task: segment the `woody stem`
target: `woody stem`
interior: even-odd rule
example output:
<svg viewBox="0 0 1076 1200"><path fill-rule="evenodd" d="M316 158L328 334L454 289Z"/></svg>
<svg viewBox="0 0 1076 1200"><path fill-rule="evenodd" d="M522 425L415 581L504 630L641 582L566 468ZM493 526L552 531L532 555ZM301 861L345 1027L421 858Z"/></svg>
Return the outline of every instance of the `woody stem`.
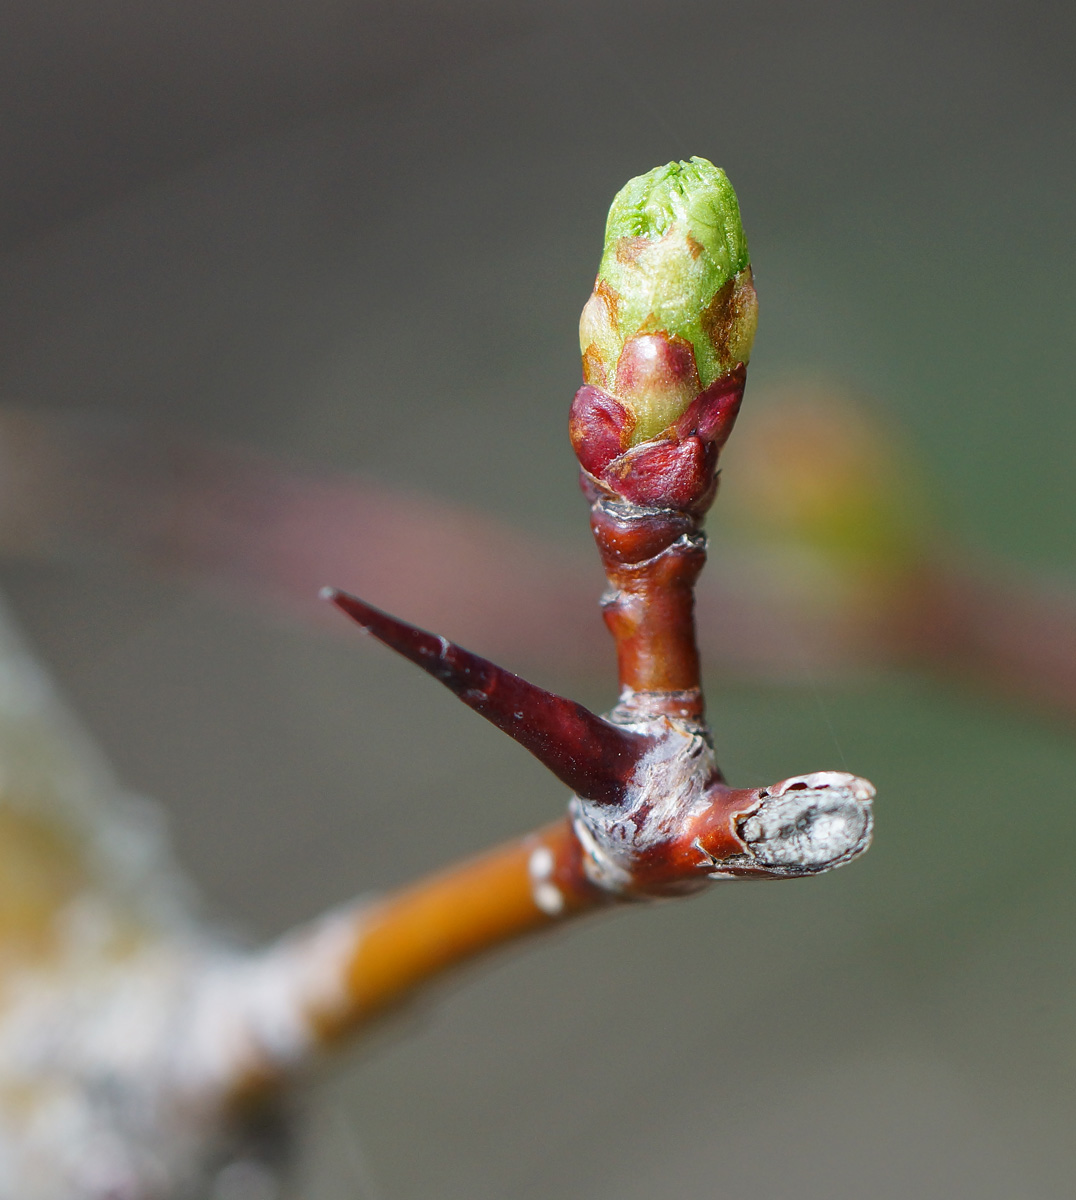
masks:
<svg viewBox="0 0 1076 1200"><path fill-rule="evenodd" d="M704 710L694 618L694 587L706 559L706 541L695 515L668 509L652 509L592 493L592 528L610 586L602 601L604 619L616 642L622 706L644 715L665 715L701 722Z"/></svg>
<svg viewBox="0 0 1076 1200"><path fill-rule="evenodd" d="M400 1003L449 970L519 938L621 899L589 881L583 866L583 852L567 817L390 893L368 905L352 907L291 934L255 960L252 983L243 981L251 966L240 964L238 985L225 990L236 1011L226 1010L216 992L211 1013L213 1025L230 1036L208 1040L231 1050L227 1061L213 1061L213 1074L234 1102L245 1103L280 1085L297 1066L293 1041L280 1042L279 1016L286 1012L289 1026L298 1031L307 1051L326 1047ZM250 998L267 990L277 998L267 1021Z"/></svg>

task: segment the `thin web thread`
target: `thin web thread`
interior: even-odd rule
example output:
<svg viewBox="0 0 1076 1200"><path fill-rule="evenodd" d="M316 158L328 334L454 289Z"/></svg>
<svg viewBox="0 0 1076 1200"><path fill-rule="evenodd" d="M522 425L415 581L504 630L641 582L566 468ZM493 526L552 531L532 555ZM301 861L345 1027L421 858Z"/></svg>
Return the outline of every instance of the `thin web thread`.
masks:
<svg viewBox="0 0 1076 1200"><path fill-rule="evenodd" d="M345 1148L345 1157L349 1174L357 1191L354 1195L354 1200L387 1200L386 1195L376 1183L366 1155L363 1150L360 1138L348 1121L339 1107L333 1111L333 1118Z"/></svg>
<svg viewBox="0 0 1076 1200"><path fill-rule="evenodd" d="M799 647L800 657L800 666L803 674L814 697L818 710L829 733L844 770L848 770L847 761L840 742L836 734L834 725L827 705L820 689L816 678L802 647Z"/></svg>

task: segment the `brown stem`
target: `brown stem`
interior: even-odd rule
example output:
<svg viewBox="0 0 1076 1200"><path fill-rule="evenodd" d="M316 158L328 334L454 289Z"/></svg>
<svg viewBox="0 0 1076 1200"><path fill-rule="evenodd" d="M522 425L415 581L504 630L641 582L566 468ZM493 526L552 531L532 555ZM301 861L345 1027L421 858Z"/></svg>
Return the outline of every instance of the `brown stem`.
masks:
<svg viewBox="0 0 1076 1200"><path fill-rule="evenodd" d="M705 540L700 521L715 497L717 457L736 420L745 387L745 366L741 364L698 394L680 417L659 436L633 446L629 444L634 418L617 398L588 383L575 394L569 421L571 438L582 468L582 488L592 507L591 525L610 587L602 601L605 621L616 642L621 696L615 718L667 716L701 724L704 712L694 617L694 588L705 561Z"/></svg>
<svg viewBox="0 0 1076 1200"><path fill-rule="evenodd" d="M597 496L592 502L592 528L610 586L602 601L604 619L616 642L622 704L633 698L633 707L647 706L652 716L660 713L692 720L703 719L699 658L694 623L694 587L706 558L705 539L695 519L687 514L647 510Z"/></svg>

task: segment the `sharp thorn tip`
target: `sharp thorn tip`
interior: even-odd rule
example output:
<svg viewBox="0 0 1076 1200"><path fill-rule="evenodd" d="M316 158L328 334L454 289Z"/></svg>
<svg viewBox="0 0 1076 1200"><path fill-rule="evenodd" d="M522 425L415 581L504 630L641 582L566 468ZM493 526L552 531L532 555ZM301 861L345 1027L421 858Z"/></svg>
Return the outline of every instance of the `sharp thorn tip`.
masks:
<svg viewBox="0 0 1076 1200"><path fill-rule="evenodd" d="M650 748L653 739L617 727L578 704L540 688L445 639L395 618L338 589L326 588L321 593L365 631L422 668L457 695L460 700L507 733L544 763L558 778L580 796L605 803L616 802L640 757Z"/></svg>

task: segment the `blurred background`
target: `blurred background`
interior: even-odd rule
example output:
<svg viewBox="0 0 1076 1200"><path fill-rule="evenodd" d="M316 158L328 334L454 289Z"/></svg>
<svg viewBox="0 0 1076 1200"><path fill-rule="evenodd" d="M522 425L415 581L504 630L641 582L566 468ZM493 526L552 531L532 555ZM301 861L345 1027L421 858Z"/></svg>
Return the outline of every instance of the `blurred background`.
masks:
<svg viewBox="0 0 1076 1200"><path fill-rule="evenodd" d="M721 594L786 584L772 636L804 605L859 613L818 640L729 633L706 676L719 757L738 786L822 768L854 770L878 785L876 845L865 860L827 877L782 885L725 885L697 900L623 912L500 956L356 1046L303 1094L295 1195L311 1200L485 1197L1050 1198L1071 1194L1076 1110L1076 901L1072 880L1076 744L1063 680L1050 707L979 673L861 648L886 641L886 572L862 587L751 530L768 493L765 423L788 396L852 405L880 446L887 500L935 562L968 562L969 580L1028 582L1063 605L1073 578L1073 97L1071 8L1030 4L549 3L224 0L155 4L9 0L0 19L0 545L3 588L35 647L129 786L160 800L210 920L263 939L357 893L380 890L556 816L566 799L540 766L408 665L305 609L264 603L272 568L244 563L234 534L272 522L290 595L340 583L600 709L614 701L614 671L564 417L579 378L576 320L594 277L608 202L626 179L668 159L702 154L726 168L739 194L763 307L744 413L726 452L703 619L721 634ZM504 523L522 560L582 565L517 628L484 631L485 567L450 579L423 522L437 511ZM307 552L333 503L321 480L368 504L377 565L336 555L347 539L330 530L313 579ZM1043 632L1019 605L997 601L983 624L1028 640ZM1052 633L1035 650L1046 671L1055 657Z"/></svg>

